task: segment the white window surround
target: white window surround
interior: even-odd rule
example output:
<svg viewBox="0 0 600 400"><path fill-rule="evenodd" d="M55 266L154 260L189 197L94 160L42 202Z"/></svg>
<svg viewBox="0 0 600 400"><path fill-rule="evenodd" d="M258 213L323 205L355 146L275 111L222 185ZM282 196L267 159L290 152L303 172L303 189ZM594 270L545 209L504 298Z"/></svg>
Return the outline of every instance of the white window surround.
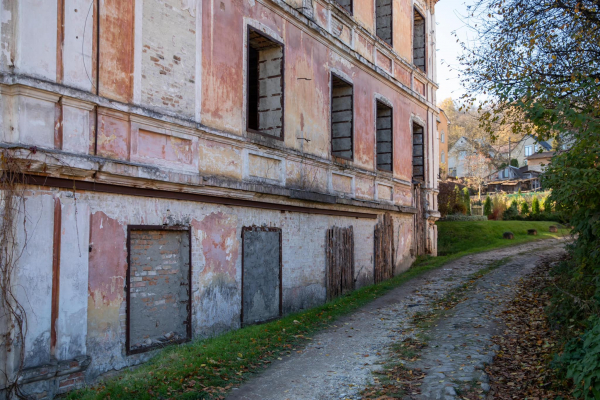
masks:
<svg viewBox="0 0 600 400"><path fill-rule="evenodd" d="M533 153L533 146L525 146L524 150L525 152L525 156L527 157L532 155Z"/></svg>

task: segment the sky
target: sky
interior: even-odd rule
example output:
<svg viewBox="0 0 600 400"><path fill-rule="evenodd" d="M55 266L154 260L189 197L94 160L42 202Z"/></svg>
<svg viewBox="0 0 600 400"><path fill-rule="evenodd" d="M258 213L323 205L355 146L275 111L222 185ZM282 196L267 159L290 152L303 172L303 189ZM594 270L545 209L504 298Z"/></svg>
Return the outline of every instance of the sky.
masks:
<svg viewBox="0 0 600 400"><path fill-rule="evenodd" d="M462 17L466 15L467 5L474 2L471 0L439 0L435 7L435 14L437 29L436 35L437 59L437 80L440 87L437 93L437 97L438 103L447 98L451 97L456 100L464 93L464 91L457 76L457 71L452 71L452 67L458 68L459 66L457 58L460 54L462 50L453 33L456 32L459 38L466 41L469 37L473 37L473 33L468 31L463 21L461 21Z"/></svg>

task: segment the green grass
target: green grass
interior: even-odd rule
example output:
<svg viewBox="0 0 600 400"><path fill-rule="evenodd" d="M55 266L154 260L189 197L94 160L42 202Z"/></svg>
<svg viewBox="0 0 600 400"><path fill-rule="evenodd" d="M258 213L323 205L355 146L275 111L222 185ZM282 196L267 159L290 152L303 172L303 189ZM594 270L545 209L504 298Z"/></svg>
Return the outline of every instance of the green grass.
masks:
<svg viewBox="0 0 600 400"><path fill-rule="evenodd" d="M214 398L221 396L232 387L267 367L271 360L288 356L309 339L311 334L330 325L338 318L353 311L406 282L430 270L437 268L450 261L465 255L533 240L561 236L565 231L554 234L547 233L550 222L504 222L489 221L485 222L439 222L439 245L445 254L440 257L420 257L409 270L385 282L363 288L319 307L287 316L271 323L246 327L214 338L195 341L189 344L169 347L163 350L149 362L133 370L123 372L119 377L94 386L68 394L69 399L152 399L164 397L183 399ZM502 240L502 233L510 229L515 235L515 240ZM526 236L526 229L538 229L539 236Z"/></svg>
<svg viewBox="0 0 600 400"><path fill-rule="evenodd" d="M442 221L437 223L438 229L438 252L439 256L458 255L484 251L497 248L519 244L538 239L555 238L562 237L568 234L568 229L559 229L559 233L550 233L548 228L552 225L559 226L556 222L524 221L474 221L446 222ZM515 236L514 240L507 240L502 238L502 234L507 231L511 231ZM535 229L539 232L537 236L527 235L527 229Z"/></svg>

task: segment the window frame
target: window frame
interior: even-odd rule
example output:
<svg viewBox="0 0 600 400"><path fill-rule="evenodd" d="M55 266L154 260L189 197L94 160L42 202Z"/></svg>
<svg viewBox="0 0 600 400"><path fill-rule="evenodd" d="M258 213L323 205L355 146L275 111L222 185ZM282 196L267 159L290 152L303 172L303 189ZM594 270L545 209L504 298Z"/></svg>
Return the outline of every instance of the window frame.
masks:
<svg viewBox="0 0 600 400"><path fill-rule="evenodd" d="M246 69L245 73L246 81L246 131L251 133L260 135L264 137L275 139L283 142L285 138L285 45L280 41L267 34L259 29L247 24L246 49ZM252 31L275 43L280 46L282 51L281 74L282 84L281 82L282 93L281 97L282 115L281 135L277 136L271 135L249 127L250 103L250 82L249 78L250 64L250 35Z"/></svg>
<svg viewBox="0 0 600 400"><path fill-rule="evenodd" d="M374 13L375 21L374 25L375 29L375 36L384 43L389 46L393 48L394 42L394 0L391 0L391 10L390 39L390 43L388 43L380 37L377 34L377 0L374 0Z"/></svg>
<svg viewBox="0 0 600 400"><path fill-rule="evenodd" d="M411 122L411 167L412 165L411 179L422 184L426 184L428 176L427 159L426 155L427 151L427 139L428 134L427 130L426 125L422 124L418 122L413 119ZM415 159L414 150L414 136L415 126L421 127L422 131L422 144L421 142L422 149L422 153L423 165L422 163L423 171L423 180L421 181L415 179L414 170L414 157Z"/></svg>
<svg viewBox="0 0 600 400"><path fill-rule="evenodd" d="M533 153L533 146L531 145L527 145L525 146L524 147L524 153L525 157L528 157L532 155Z"/></svg>
<svg viewBox="0 0 600 400"><path fill-rule="evenodd" d="M422 12L413 4L412 34L412 65L423 74L427 75L428 71L427 64L428 57L427 46L427 22L426 18ZM424 40L424 64L422 69L415 64L414 49L415 26L415 22L414 13L418 13L423 20Z"/></svg>
<svg viewBox="0 0 600 400"><path fill-rule="evenodd" d="M351 82L332 71L330 73L330 113L329 117L330 143L330 152L332 160L339 159L346 160L352 162L354 161L355 149L355 145L354 141L355 135L355 126L354 119L355 121L354 88L354 84ZM333 87L333 83L334 77L344 82L352 87L352 98L351 102L352 106L351 137L351 147L352 157L350 158L339 156L333 155Z"/></svg>
<svg viewBox="0 0 600 400"><path fill-rule="evenodd" d="M394 174L394 108L388 104L380 100L375 99L375 164L376 170L386 173ZM377 137L377 121L378 103L390 109L391 113L390 117L391 121L391 170L388 170L379 168L377 160L378 153L377 148L377 142L378 144Z"/></svg>
<svg viewBox="0 0 600 400"><path fill-rule="evenodd" d="M338 0L333 0L333 2L335 5L343 10L353 16L354 6L354 0L350 0L350 10L348 10L341 5Z"/></svg>

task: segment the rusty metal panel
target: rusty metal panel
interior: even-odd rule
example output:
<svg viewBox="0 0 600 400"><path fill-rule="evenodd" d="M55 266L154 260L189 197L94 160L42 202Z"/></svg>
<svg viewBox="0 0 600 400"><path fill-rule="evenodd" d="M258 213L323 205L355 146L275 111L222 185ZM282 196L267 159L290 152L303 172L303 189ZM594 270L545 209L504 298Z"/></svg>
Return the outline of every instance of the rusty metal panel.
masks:
<svg viewBox="0 0 600 400"><path fill-rule="evenodd" d="M349 292L353 291L355 287L355 282L354 275L355 271L354 254L354 237L353 226L346 228L334 227L327 230L326 245L327 271L326 275L327 287L327 298L330 300Z"/></svg>
<svg viewBox="0 0 600 400"><path fill-rule="evenodd" d="M133 84L134 38L134 1L110 0L101 0L99 25L98 29L100 34L99 45L99 95L123 102L130 102L132 98Z"/></svg>
<svg viewBox="0 0 600 400"><path fill-rule="evenodd" d="M374 282L377 283L382 282L393 277L394 255L394 234L393 221L390 213L385 213L383 220L376 225L374 235L374 253L375 257L374 276Z"/></svg>
<svg viewBox="0 0 600 400"><path fill-rule="evenodd" d="M242 270L242 325L248 325L268 321L280 317L282 313L281 240L281 230L277 228L255 227L243 227L242 232L243 247Z"/></svg>

